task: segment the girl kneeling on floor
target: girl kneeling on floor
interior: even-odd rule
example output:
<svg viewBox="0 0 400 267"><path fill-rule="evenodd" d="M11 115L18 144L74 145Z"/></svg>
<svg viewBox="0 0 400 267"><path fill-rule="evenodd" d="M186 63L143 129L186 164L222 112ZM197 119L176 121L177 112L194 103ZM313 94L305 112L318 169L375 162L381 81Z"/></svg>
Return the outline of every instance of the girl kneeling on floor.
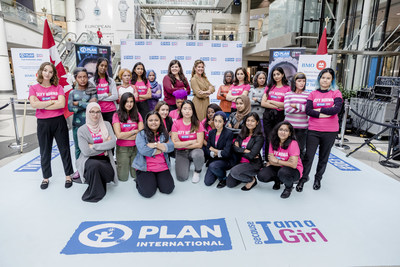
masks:
<svg viewBox="0 0 400 267"><path fill-rule="evenodd" d="M294 182L297 182L301 177L303 170L303 166L300 157L300 151L299 146L296 140L293 126L288 122L285 121L278 124L273 130L270 137L271 141L269 145L268 160L267 166L258 173L258 179L262 182L266 182L275 181L273 189L278 191L281 181L285 186L285 188L281 195L281 198L287 198L290 196Z"/></svg>
<svg viewBox="0 0 400 267"><path fill-rule="evenodd" d="M179 115L179 119L175 121L172 127L171 134L172 140L176 149L176 157L175 166L177 179L180 181L188 180L191 160L195 167L194 173L192 179L192 183L198 183L200 180L200 173L205 162L204 153L202 149L204 138L204 127L197 118L196 111L193 102L189 100L185 100L182 105L181 111Z"/></svg>
<svg viewBox="0 0 400 267"><path fill-rule="evenodd" d="M76 162L76 165L79 172L82 183L86 183L89 185L82 197L82 201L93 202L98 202L106 195L106 184L113 181L115 184L118 182L116 169L113 157L112 150L116 144L116 139L112 127L109 122L103 120L100 105L92 101L86 108L86 124L82 126L78 129L78 141L81 152L80 156Z"/></svg>
<svg viewBox="0 0 400 267"><path fill-rule="evenodd" d="M234 143L233 149L239 162L240 163L232 168L228 177L227 178L227 186L231 188L236 186L242 182L247 183L241 189L244 191L250 191L257 183L256 176L262 166L262 158L260 152L263 145L264 141L260 119L257 113L251 111L244 119L245 123Z"/></svg>
<svg viewBox="0 0 400 267"><path fill-rule="evenodd" d="M232 166L232 162L231 151L233 139L233 132L226 128L225 125L227 118L225 112L221 111L217 111L213 117L213 124L215 128L210 131L208 140L207 145L204 150L208 160L207 164L208 168L205 177L204 181L206 186L211 186L218 178L219 182L216 188L222 188L226 186L226 171Z"/></svg>
<svg viewBox="0 0 400 267"><path fill-rule="evenodd" d="M136 145L138 149L138 152L132 166L137 169L137 173L136 186L139 192L143 197L150 198L155 194L158 188L161 193L170 194L174 189L174 182L169 169L170 165L168 154L174 150L174 145L169 137L169 135L165 128L160 115L157 111L150 111L145 118L144 130L139 132L136 139Z"/></svg>

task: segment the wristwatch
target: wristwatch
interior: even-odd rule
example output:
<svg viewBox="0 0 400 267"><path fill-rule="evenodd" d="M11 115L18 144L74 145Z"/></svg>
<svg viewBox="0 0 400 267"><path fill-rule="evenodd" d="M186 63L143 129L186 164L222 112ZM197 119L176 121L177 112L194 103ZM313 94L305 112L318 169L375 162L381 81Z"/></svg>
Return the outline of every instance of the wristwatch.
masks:
<svg viewBox="0 0 400 267"><path fill-rule="evenodd" d="M118 5L118 9L120 13L120 16L121 22L126 22L127 15L127 11L129 8L128 4L127 4L126 0L120 0Z"/></svg>

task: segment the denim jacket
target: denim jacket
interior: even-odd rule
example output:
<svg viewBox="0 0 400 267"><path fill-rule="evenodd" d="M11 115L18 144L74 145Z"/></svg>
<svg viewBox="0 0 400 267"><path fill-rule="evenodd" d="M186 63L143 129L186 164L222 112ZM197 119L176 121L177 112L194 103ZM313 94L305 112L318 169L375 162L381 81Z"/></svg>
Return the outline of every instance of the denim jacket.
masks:
<svg viewBox="0 0 400 267"><path fill-rule="evenodd" d="M143 171L147 171L147 166L146 157L154 157L156 150L147 146L148 142L145 132L142 129L137 135L136 140L137 154L132 164L132 167L138 170ZM165 143L165 139L164 135L160 135L160 142L166 144L167 146L167 151L163 153L167 164L170 169L170 163L169 159L168 154L174 150L174 145L170 137L167 143Z"/></svg>

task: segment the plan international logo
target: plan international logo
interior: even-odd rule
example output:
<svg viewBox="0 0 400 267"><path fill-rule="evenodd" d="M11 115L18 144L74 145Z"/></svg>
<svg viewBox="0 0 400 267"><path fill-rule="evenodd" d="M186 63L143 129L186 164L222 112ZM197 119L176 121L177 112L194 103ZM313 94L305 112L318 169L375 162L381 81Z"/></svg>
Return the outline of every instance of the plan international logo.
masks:
<svg viewBox="0 0 400 267"><path fill-rule="evenodd" d="M257 245L291 243L289 244L310 243L323 243L328 242L327 238L324 235L314 222L310 220L299 221L298 219L294 221L248 221L247 223L248 229L252 237L253 242Z"/></svg>
<svg viewBox="0 0 400 267"><path fill-rule="evenodd" d="M232 245L225 219L212 219L208 220L188 221L189 220L172 221L126 221L104 222L82 222L60 254L67 254L65 255L84 254L115 253L138 252L183 252L232 250Z"/></svg>

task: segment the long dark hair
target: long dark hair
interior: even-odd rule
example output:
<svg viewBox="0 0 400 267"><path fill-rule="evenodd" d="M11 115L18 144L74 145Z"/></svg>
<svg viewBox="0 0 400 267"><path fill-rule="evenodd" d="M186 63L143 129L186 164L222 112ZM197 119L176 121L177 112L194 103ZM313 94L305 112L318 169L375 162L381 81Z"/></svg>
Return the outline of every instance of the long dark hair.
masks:
<svg viewBox="0 0 400 267"><path fill-rule="evenodd" d="M255 75L253 79L253 84L254 88L259 88L257 87L263 86L265 87L266 86L267 78L267 74L263 71L258 71ZM264 75L265 77L265 81L264 85L259 85L258 82L258 78L260 75Z"/></svg>
<svg viewBox="0 0 400 267"><path fill-rule="evenodd" d="M282 75L283 74L282 80L282 84L288 86L288 81L286 77L285 73L282 67L276 67L272 70L270 79L267 86L268 86L268 89L266 93L267 95L268 96L271 89L277 84L276 82L273 78L273 74L275 71L279 71Z"/></svg>
<svg viewBox="0 0 400 267"><path fill-rule="evenodd" d="M244 67L240 67L236 69L234 76L234 80L233 84L238 86L239 82L236 77L237 76L237 72L241 69L245 76L244 79L244 84L249 84L249 76L246 69Z"/></svg>
<svg viewBox="0 0 400 267"><path fill-rule="evenodd" d="M206 111L207 113L209 108L210 108L214 110L214 114L215 113L218 111L222 111L222 110L219 105L215 104L216 103L212 103L207 107ZM208 116L206 113L206 119L203 124L204 128L206 129L208 125L208 122L213 120L213 119L212 117L209 121Z"/></svg>
<svg viewBox="0 0 400 267"><path fill-rule="evenodd" d="M107 58L103 57L99 57L97 60L96 66L96 70L94 76L94 80L96 85L98 85L100 78L100 76L98 72L98 68L100 64L104 61L108 62L107 63L107 67L108 69L109 64L109 60ZM105 74L105 78L108 83L109 81L109 76L107 72L107 70L106 70Z"/></svg>
<svg viewBox="0 0 400 267"><path fill-rule="evenodd" d="M144 132L149 143L153 143L162 135L164 135L165 139L165 142L168 142L169 138L169 135L166 129L165 128L163 121L160 115L157 111L153 110L149 112L148 112L145 118L144 125ZM148 126L147 122L148 118L152 115L156 115L159 119L160 120L160 124L155 135L154 133Z"/></svg>
<svg viewBox="0 0 400 267"><path fill-rule="evenodd" d="M278 123L273 129L271 133L271 145L273 149L274 150L278 150L278 149L280 145L280 139L278 135L278 131L281 126L283 125L287 125L289 129L290 134L281 147L283 148L281 149L287 149L290 144L293 140L296 140L296 138L293 126L287 121L283 121L283 122Z"/></svg>
<svg viewBox="0 0 400 267"><path fill-rule="evenodd" d="M138 79L138 75L135 72L136 67L141 65L143 68L143 72L141 76L141 78L146 86L148 81L146 75L146 70L144 64L141 62L137 62L134 66L132 70L132 77L131 82L134 86L135 85Z"/></svg>
<svg viewBox="0 0 400 267"><path fill-rule="evenodd" d="M189 86L188 85L188 82L183 72L181 64L178 60L171 60L168 67L168 75L171 81L172 85L176 86L176 79L175 75L172 74L171 69L172 65L178 64L176 65L178 65L180 69L178 73L178 75L181 81L184 83L185 87Z"/></svg>
<svg viewBox="0 0 400 267"><path fill-rule="evenodd" d="M199 129L200 123L197 116L195 107L192 101L190 100L186 100L182 103L181 107L181 111L180 109L178 120L179 119L183 118L182 111L183 107L185 104L189 104L191 106L193 114L192 113L191 122L191 127L190 131L191 133L195 132Z"/></svg>
<svg viewBox="0 0 400 267"><path fill-rule="evenodd" d="M139 118L138 111L134 95L132 93L128 92L122 94L120 101L119 108L117 112L120 122L126 123L129 119L130 119L135 122L139 122ZM134 104L132 108L129 112L126 110L125 105L127 101L129 98L133 98L133 104Z"/></svg>
<svg viewBox="0 0 400 267"><path fill-rule="evenodd" d="M250 112L249 114L245 116L243 120L244 122L240 132L239 135L243 140L249 136L250 130L247 128L246 123L246 122L249 117L253 117L257 122L257 126L256 127L253 131L253 135L251 136L261 136L263 135L262 130L261 123L259 115L255 112Z"/></svg>
<svg viewBox="0 0 400 267"><path fill-rule="evenodd" d="M297 73L296 73L291 81L291 91L294 92L296 91L296 81L299 79L305 79L305 81L307 81L306 79L306 75L304 73L300 72L299 72ZM303 89L304 92L306 88L306 83Z"/></svg>

